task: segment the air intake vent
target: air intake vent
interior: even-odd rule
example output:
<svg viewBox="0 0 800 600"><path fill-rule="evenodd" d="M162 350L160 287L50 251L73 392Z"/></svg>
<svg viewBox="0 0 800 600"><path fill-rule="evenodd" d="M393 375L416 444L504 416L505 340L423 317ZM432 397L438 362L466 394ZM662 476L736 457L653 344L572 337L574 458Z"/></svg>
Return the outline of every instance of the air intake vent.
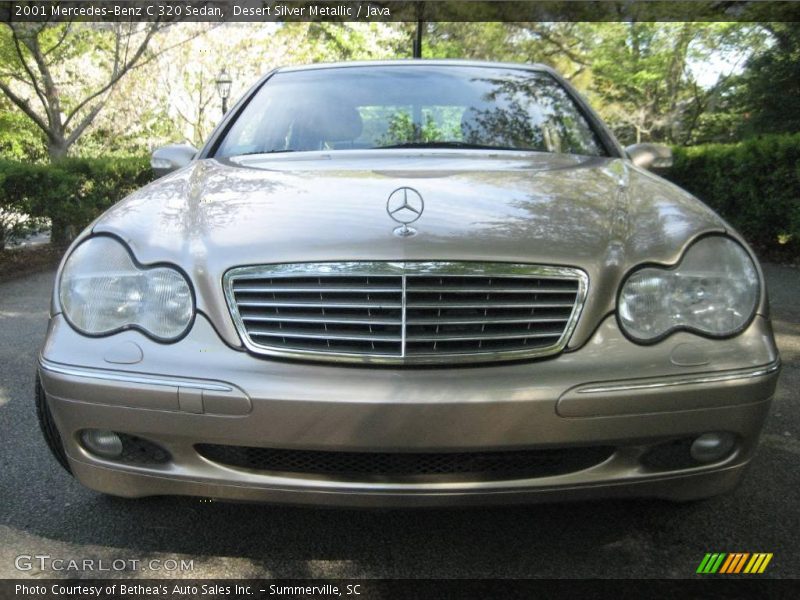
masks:
<svg viewBox="0 0 800 600"><path fill-rule="evenodd" d="M224 465L277 475L327 477L353 481L381 481L440 480L463 481L479 479L493 480L555 476L590 468L608 459L615 450L611 447L593 447L482 452L416 453L341 452L307 451L207 444L199 444L194 447L205 458Z"/></svg>
<svg viewBox="0 0 800 600"><path fill-rule="evenodd" d="M530 265L471 263L425 263L305 263L236 268L226 273L224 285L232 316L247 348L254 353L325 360L411 364L474 362L517 359L553 354L562 351L577 320L587 292L587 275L576 269Z"/></svg>

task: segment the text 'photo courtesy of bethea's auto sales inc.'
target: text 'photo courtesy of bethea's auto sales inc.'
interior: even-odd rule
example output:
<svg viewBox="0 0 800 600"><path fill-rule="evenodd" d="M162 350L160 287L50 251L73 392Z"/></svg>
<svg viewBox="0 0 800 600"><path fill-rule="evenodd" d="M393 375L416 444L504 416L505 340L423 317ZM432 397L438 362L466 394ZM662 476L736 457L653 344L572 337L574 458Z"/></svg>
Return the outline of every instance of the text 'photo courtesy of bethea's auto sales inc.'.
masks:
<svg viewBox="0 0 800 600"><path fill-rule="evenodd" d="M231 108L200 151L187 145L163 146L151 159L159 178L114 205L76 237L57 270L46 339L38 359L36 402L44 436L60 464L90 489L117 496L186 495L261 502L361 507L484 505L608 497L644 497L683 501L718 495L737 486L754 454L782 366L771 329L764 277L753 251L733 227L692 195L655 174L673 161L670 148L646 142L623 148L597 114L564 78L546 66L466 61L418 60L321 64L271 70Z"/></svg>

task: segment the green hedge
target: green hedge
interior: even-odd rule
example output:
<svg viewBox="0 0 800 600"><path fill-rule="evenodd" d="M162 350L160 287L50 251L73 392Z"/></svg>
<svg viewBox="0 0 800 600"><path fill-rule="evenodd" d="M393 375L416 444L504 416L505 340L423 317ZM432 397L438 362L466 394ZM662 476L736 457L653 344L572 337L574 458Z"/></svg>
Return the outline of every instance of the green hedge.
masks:
<svg viewBox="0 0 800 600"><path fill-rule="evenodd" d="M53 243L64 244L107 208L132 191L153 179L148 157L102 158L99 159L69 158L54 164L31 164L7 161L0 161L0 214L23 213L38 219L50 219ZM4 239L19 233L0 223L0 249Z"/></svg>
<svg viewBox="0 0 800 600"><path fill-rule="evenodd" d="M762 256L767 259L794 260L800 257L800 134L773 135L750 139L736 144L712 144L674 149L675 159L674 165L665 176L700 198L720 214L745 237Z"/></svg>

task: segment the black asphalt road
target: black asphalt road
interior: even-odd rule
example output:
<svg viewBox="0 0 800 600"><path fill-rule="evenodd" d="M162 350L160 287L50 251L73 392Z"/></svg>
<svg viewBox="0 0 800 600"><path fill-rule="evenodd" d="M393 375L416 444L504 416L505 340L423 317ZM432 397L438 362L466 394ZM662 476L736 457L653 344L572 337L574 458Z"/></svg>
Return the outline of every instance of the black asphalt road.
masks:
<svg viewBox="0 0 800 600"><path fill-rule="evenodd" d="M192 559L194 570L181 575L193 577L691 577L706 551L775 553L766 575L777 577L800 577L800 468L800 405L800 270L767 265L766 271L772 300L775 328L784 363L778 394L759 451L742 486L732 494L708 501L681 505L651 501L610 501L524 507L449 510L369 511L291 508L258 505L213 503L184 498L128 500L105 497L83 488L64 473L51 457L38 431L33 402L33 375L37 351L44 336L52 273L44 273L0 285L0 577L53 577L60 573L45 569L17 570L14 562L19 555L49 555L54 558L119 560ZM151 577L168 573L147 571L119 575ZM109 575L87 572L85 576Z"/></svg>

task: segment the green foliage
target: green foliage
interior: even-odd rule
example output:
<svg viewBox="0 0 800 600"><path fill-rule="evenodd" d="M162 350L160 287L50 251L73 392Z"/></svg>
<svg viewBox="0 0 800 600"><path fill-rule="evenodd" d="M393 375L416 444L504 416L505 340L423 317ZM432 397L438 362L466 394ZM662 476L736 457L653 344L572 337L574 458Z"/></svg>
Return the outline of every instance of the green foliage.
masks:
<svg viewBox="0 0 800 600"><path fill-rule="evenodd" d="M379 145L386 146L407 143L424 143L436 141L460 141L462 135L460 125L461 110L456 109L454 120L453 115L439 114L437 119L430 111L423 116L424 120L423 125L415 124L412 115L407 112L398 112L389 117L389 126L386 132L379 140ZM438 113L446 113L446 107L438 109Z"/></svg>
<svg viewBox="0 0 800 600"><path fill-rule="evenodd" d="M685 143L691 139L700 116L712 107L725 87L725 77L709 88L701 86L693 69L757 45L763 34L745 23L632 23L604 23L597 31L597 43L588 54L592 78L590 89L603 116L610 124L624 145L641 141L664 141L674 143Z"/></svg>
<svg viewBox="0 0 800 600"><path fill-rule="evenodd" d="M405 41L393 25L375 22L371 23L297 22L282 24L275 36L273 43L281 45L289 51L291 63L309 63L354 60L365 60L395 58L403 52L403 46Z"/></svg>
<svg viewBox="0 0 800 600"><path fill-rule="evenodd" d="M28 198L7 197L0 191L0 253L10 243L19 240L40 229L44 226L43 220L30 217L30 203ZM0 190L4 189L6 174L0 165Z"/></svg>
<svg viewBox="0 0 800 600"><path fill-rule="evenodd" d="M56 205L60 193L68 193L68 184L63 174L44 165L18 162L2 161L0 165L0 243L0 249L7 243L30 233L30 225L43 226L42 204L50 202Z"/></svg>
<svg viewBox="0 0 800 600"><path fill-rule="evenodd" d="M0 99L0 159L32 161L41 161L47 158L46 146L44 135L22 113L10 110L5 106L6 102Z"/></svg>
<svg viewBox="0 0 800 600"><path fill-rule="evenodd" d="M51 165L33 164L0 160L0 213L29 215L36 223L48 218L52 224L52 238L55 244L64 244L106 209L126 195L150 181L152 174L147 157L126 157L98 159L68 158ZM5 234L15 234L11 227L6 227Z"/></svg>
<svg viewBox="0 0 800 600"><path fill-rule="evenodd" d="M773 42L769 48L751 57L742 76L742 90L738 100L745 112L746 118L743 130L744 135L751 134L795 132L800 131L800 29L796 23L772 23L764 26L770 32Z"/></svg>
<svg viewBox="0 0 800 600"><path fill-rule="evenodd" d="M431 23L427 25L423 47L424 57L470 58L546 64L555 68L590 99L601 115L625 145L639 141L662 141L685 144L707 141L728 141L737 129L742 114L722 96L729 90L735 64L751 53L761 53L768 34L764 28L749 23L651 22L645 21L605 22ZM703 71L720 69L717 83ZM706 113L722 113L706 119ZM763 88L772 91L775 87L767 85Z"/></svg>
<svg viewBox="0 0 800 600"><path fill-rule="evenodd" d="M496 22L427 22L423 38L423 58L442 58L513 61L522 59L515 44L510 43L514 30L507 24ZM409 29L406 47L409 57L412 47L410 41L415 35L416 26L414 22Z"/></svg>
<svg viewBox="0 0 800 600"><path fill-rule="evenodd" d="M783 259L800 257L800 134L787 135L773 135L750 139L737 144L711 144L686 148L675 148L675 164L667 175L669 179L688 190L717 211L751 243L765 257Z"/></svg>
<svg viewBox="0 0 800 600"><path fill-rule="evenodd" d="M681 142L687 146L715 143L734 143L742 139L741 132L745 116L736 98L737 88L734 82L729 89L719 91L716 98L706 106L704 111L697 111L690 117L691 123L686 129L686 134Z"/></svg>
<svg viewBox="0 0 800 600"><path fill-rule="evenodd" d="M158 22L145 24L129 23L28 23L15 21L0 25L0 63L3 67L0 77L0 91L5 103L15 106L45 138L50 159L56 160L66 155L71 146L84 134L108 101L110 94L128 72L156 56L147 53L147 48L154 34L166 25Z"/></svg>

